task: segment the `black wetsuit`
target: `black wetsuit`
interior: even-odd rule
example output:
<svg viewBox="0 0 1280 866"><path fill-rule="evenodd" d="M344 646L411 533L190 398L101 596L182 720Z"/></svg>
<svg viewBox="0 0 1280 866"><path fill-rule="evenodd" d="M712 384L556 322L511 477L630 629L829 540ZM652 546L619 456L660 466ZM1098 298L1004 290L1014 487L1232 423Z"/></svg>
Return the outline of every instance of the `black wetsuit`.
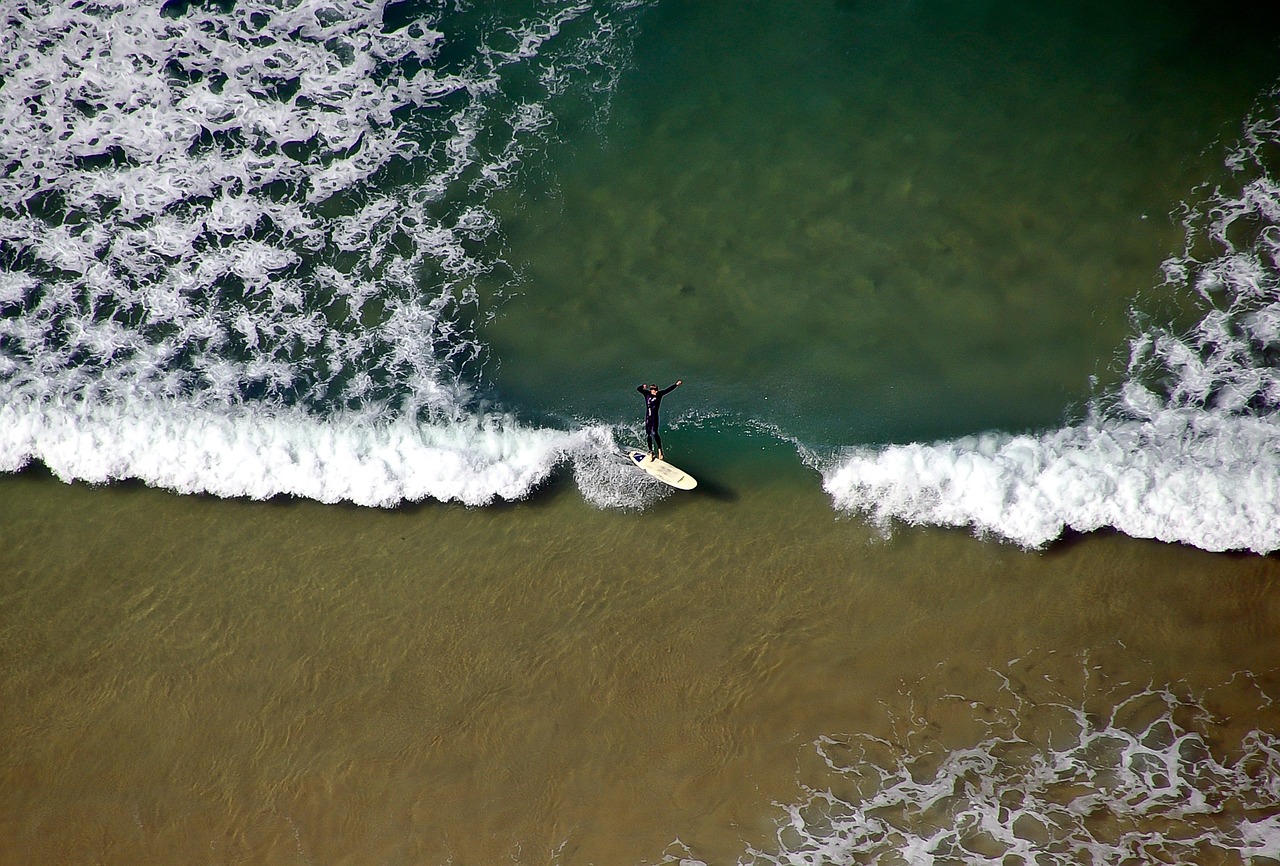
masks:
<svg viewBox="0 0 1280 866"><path fill-rule="evenodd" d="M645 431L648 450L651 455L662 452L662 446L659 434L659 409L662 396L675 389L681 383L676 383L654 394L642 385L636 388L644 397L646 406L645 423Z"/></svg>

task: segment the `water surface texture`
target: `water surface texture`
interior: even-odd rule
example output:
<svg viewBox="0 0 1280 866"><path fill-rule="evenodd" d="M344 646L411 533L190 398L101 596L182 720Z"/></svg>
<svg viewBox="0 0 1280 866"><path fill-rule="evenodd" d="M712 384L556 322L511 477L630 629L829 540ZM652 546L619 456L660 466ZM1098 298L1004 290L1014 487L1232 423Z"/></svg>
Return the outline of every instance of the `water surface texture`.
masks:
<svg viewBox="0 0 1280 866"><path fill-rule="evenodd" d="M3 218L2 465L12 471L37 458L65 479L135 478L180 491L266 498L279 493L380 505L427 498L476 504L524 497L552 473L570 466L586 498L606 506L650 501L612 462L616 439L634 438L636 380L680 376L692 383L667 412L672 423L711 425L718 435L708 459L749 449L762 432L819 471L836 508L915 522L968 525L1030 546L1101 525L1212 549L1275 549L1274 252L1274 47L1262 12L1209 17L1194 7L1084 5L1031 11L995 3L733 4L272 5L94 4L28 4L6 11Z"/></svg>
<svg viewBox="0 0 1280 866"><path fill-rule="evenodd" d="M0 863L709 864L1280 862L1280 569L1280 166L1280 14L1191 3L831 2L150 2L0 2L0 762ZM642 438L637 383L682 380L663 403L666 455L701 481L691 495L664 488L617 456Z"/></svg>

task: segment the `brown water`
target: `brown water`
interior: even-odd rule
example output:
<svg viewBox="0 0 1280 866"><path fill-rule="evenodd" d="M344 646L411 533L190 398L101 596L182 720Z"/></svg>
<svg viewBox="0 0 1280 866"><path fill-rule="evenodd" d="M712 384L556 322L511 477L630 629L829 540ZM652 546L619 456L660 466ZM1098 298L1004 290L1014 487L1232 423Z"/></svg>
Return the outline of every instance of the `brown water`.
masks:
<svg viewBox="0 0 1280 866"><path fill-rule="evenodd" d="M1250 670L1213 706L1227 752L1248 729L1280 730L1258 689L1280 695L1280 562L1270 558L1224 556L1113 535L1081 537L1034 554L949 531L901 529L887 539L858 520L837 520L811 479L791 478L760 489L726 479L716 495L674 497L642 514L597 511L570 489L552 488L524 504L478 510L433 505L385 511L290 501L263 503L183 497L135 486L71 487L35 471L0 479L0 864L133 863L640 863L678 849L710 863L732 863L751 845L768 849L783 811L819 775L812 744L821 735L903 737L903 725L951 749L974 743L978 724L957 693L1009 708L1046 683L1087 703L1125 682L1171 684L1202 696ZM994 689L992 669L1013 677L1014 691Z"/></svg>

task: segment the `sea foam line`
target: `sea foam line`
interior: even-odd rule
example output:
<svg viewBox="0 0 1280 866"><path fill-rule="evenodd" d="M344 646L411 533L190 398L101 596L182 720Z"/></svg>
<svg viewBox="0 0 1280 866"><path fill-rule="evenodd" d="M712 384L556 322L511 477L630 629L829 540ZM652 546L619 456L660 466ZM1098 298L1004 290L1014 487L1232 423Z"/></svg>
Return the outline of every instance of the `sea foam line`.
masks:
<svg viewBox="0 0 1280 866"><path fill-rule="evenodd" d="M953 693L928 677L908 685L882 703L892 728L884 737L865 733L823 735L812 745L825 768L798 780L805 794L796 801L777 804L782 813L772 845L748 848L737 864L792 866L856 863L912 863L1016 864L1266 862L1280 855L1280 735L1247 721L1268 718L1275 703L1252 674L1244 670L1202 696L1189 695L1184 685L1133 687L1128 681L1112 683L1084 658L1079 675L1038 655L1010 661L1004 671L992 669L994 692L975 679L976 693ZM944 745L937 740L937 712L966 715L981 732L968 743ZM661 862L705 866L692 850L677 841Z"/></svg>
<svg viewBox="0 0 1280 866"><path fill-rule="evenodd" d="M352 413L318 420L295 410L270 414L241 407L214 409L175 402L159 405L136 401L130 404L0 404L0 472L15 472L37 459L61 479L103 483L128 477L184 494L199 493L263 500L285 494L330 503L346 501L360 505L390 507L405 501L431 499L477 505L524 498L565 460L597 461L613 450L612 435L606 427L586 428L571 432L525 427L505 415L462 416L456 421L425 424L407 421L389 421Z"/></svg>
<svg viewBox="0 0 1280 866"><path fill-rule="evenodd" d="M1034 548L1048 544L1068 529L1085 533L1110 526L1132 536L1187 543L1212 551L1243 549L1265 554L1280 548L1280 432L1271 420L1171 411L1150 421L1099 419L1037 435L989 434L930 444L912 444L850 450L823 469L823 485L838 509L865 512L883 524L893 519L916 525L966 526Z"/></svg>
<svg viewBox="0 0 1280 866"><path fill-rule="evenodd" d="M1044 863L1196 862L1210 854L1222 858L1232 853L1243 862L1280 857L1280 786L1280 740L1273 732L1254 730L1245 735L1232 759L1218 758L1203 731L1183 726L1178 717L1203 711L1162 689L1125 700L1098 724L1082 710L1072 710L1076 727L1075 740L1061 748L1040 749L1013 730L1005 730L971 747L952 750L937 765L930 755L901 758L896 764L878 765L874 759L848 764L850 742L824 737L816 746L833 773L870 782L875 793L851 803L829 790L811 790L808 801L788 806L776 853L753 851L754 862L786 864L874 862L881 856L896 856L909 863L962 862L977 864ZM1162 712L1146 726L1133 730L1117 721L1133 704L1163 703ZM867 739L868 753L893 745Z"/></svg>

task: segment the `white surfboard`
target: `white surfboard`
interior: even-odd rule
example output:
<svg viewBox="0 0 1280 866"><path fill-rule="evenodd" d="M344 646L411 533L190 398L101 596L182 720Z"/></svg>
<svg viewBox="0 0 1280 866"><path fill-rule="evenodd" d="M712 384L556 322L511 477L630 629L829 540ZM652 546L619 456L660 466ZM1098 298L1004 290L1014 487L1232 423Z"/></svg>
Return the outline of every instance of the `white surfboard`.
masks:
<svg viewBox="0 0 1280 866"><path fill-rule="evenodd" d="M626 453L629 459L636 465L647 473L665 483L682 490L692 490L698 485L694 478L678 468L662 460L651 457L647 452L636 449L628 449Z"/></svg>

